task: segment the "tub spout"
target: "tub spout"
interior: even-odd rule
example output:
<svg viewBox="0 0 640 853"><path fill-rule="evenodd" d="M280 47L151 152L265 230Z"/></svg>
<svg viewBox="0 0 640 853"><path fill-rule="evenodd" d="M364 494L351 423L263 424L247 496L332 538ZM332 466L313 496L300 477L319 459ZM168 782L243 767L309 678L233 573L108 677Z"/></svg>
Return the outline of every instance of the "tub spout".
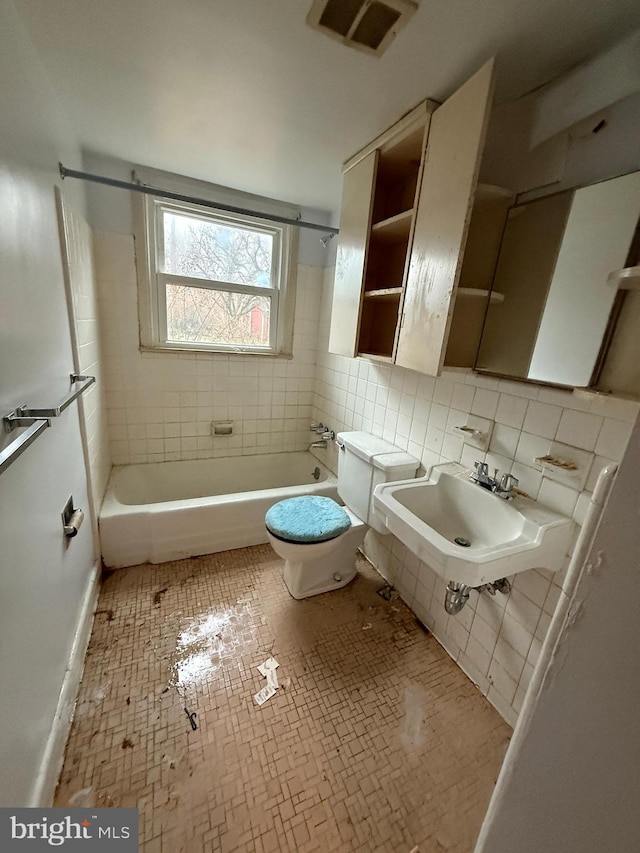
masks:
<svg viewBox="0 0 640 853"><path fill-rule="evenodd" d="M318 448L326 449L327 447L327 441L326 439L322 439L312 443L309 445L309 449L316 448L320 449Z"/></svg>

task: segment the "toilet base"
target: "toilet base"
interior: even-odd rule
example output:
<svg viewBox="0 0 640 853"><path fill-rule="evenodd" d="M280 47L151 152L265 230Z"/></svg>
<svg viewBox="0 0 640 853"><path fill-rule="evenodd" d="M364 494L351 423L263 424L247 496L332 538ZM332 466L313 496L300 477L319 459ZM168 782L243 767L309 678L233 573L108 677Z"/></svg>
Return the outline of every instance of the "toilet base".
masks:
<svg viewBox="0 0 640 853"><path fill-rule="evenodd" d="M337 538L317 543L295 543L280 540L267 531L270 542L275 552L284 560L283 577L286 586L292 597L298 600L342 588L351 582L357 574L355 562L357 549L362 544L368 527L356 515L346 508L351 520L352 526Z"/></svg>
<svg viewBox="0 0 640 853"><path fill-rule="evenodd" d="M343 560L341 565L331 556L303 562L286 560L283 571L283 580L291 596L298 600L342 588L350 583L355 577L357 573L355 565L355 549L349 562Z"/></svg>

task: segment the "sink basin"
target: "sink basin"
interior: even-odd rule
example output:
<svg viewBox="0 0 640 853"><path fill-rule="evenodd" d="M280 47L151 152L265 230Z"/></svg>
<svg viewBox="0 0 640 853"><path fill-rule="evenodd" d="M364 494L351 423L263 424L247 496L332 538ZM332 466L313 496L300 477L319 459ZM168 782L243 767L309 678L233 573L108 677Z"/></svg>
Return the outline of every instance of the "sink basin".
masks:
<svg viewBox="0 0 640 853"><path fill-rule="evenodd" d="M384 517L387 528L415 554L443 578L475 587L533 568L544 568L556 571L562 567L572 538L573 521L528 498L517 496L508 502L469 480L469 472L455 462L432 467L427 477L378 485L374 492L374 505Z"/></svg>

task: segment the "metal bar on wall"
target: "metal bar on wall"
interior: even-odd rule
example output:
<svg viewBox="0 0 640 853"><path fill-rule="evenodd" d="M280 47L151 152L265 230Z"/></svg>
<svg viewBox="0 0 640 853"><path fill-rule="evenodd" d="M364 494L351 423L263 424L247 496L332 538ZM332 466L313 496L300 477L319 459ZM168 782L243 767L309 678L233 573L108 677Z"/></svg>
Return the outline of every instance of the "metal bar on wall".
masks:
<svg viewBox="0 0 640 853"><path fill-rule="evenodd" d="M206 207L227 212L250 216L287 225L319 231L326 234L337 235L340 229L330 226L284 217L211 201L204 199L154 187L110 178L103 176L67 168L59 162L59 170L62 178L75 178L112 187L187 203L196 204Z"/></svg>

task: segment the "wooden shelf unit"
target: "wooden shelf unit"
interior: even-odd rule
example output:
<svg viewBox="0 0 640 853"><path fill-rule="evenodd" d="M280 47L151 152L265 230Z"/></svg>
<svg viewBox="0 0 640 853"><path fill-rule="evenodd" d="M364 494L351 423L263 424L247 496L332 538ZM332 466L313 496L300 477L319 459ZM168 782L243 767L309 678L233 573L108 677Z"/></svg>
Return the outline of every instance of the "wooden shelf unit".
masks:
<svg viewBox="0 0 640 853"><path fill-rule="evenodd" d="M328 351L351 358L357 355L381 359L422 373L438 376L444 365L458 366L460 355L454 346L447 349L450 328L462 338L479 338L486 309L501 230L491 260L485 244L495 245L492 227L484 228L482 211L510 203L510 194L500 189L481 187L476 193L477 177L493 90L494 64L492 59L441 105L425 100L344 164L342 208ZM463 292L456 301L457 287L486 291L480 298ZM462 363L472 365L476 354L465 351Z"/></svg>
<svg viewBox="0 0 640 853"><path fill-rule="evenodd" d="M393 359L403 291L405 283L414 221L414 212L424 146L425 122L391 137L379 150L373 188L372 222L369 235L364 281L362 311L357 346L357 354Z"/></svg>

